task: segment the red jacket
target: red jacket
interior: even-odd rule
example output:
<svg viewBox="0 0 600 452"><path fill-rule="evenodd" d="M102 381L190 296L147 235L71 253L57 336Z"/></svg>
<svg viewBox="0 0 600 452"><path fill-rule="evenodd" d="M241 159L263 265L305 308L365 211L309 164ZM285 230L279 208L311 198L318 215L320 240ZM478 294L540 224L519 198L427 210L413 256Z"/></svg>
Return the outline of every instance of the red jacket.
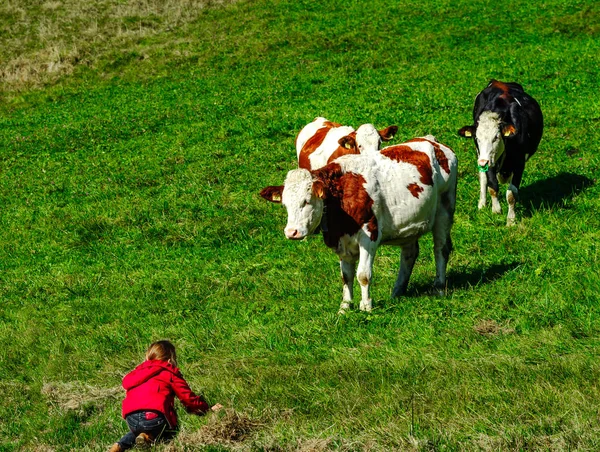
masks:
<svg viewBox="0 0 600 452"><path fill-rule="evenodd" d="M210 409L204 398L195 394L184 379L178 368L165 361L155 360L146 360L123 378L122 384L127 393L122 405L122 412L123 418L136 411L157 411L164 414L171 428L175 428L177 424L177 417L174 407L174 396L178 397L188 412L199 414L204 413Z"/></svg>

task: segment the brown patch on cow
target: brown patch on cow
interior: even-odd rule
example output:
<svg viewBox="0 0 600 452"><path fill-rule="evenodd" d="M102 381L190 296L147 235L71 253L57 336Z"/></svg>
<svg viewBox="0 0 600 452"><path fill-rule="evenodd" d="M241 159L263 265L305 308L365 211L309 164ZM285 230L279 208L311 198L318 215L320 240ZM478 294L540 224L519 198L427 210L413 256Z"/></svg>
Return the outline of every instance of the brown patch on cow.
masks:
<svg viewBox="0 0 600 452"><path fill-rule="evenodd" d="M507 101L511 101L513 98L510 94L510 87L506 84L500 81L496 80L492 80L490 86L498 89L502 91L502 94L499 96Z"/></svg>
<svg viewBox="0 0 600 452"><path fill-rule="evenodd" d="M315 132L315 134L308 139L302 148L300 152L298 164L300 168L311 170L311 166L309 157L323 142L326 136L331 129L327 127L322 127Z"/></svg>
<svg viewBox="0 0 600 452"><path fill-rule="evenodd" d="M496 190L492 189L493 188L488 187L488 191L490 195L494 198L498 197L497 196L497 194Z"/></svg>
<svg viewBox="0 0 600 452"><path fill-rule="evenodd" d="M328 159L327 163L330 163L337 158L344 155L353 154L358 154L360 153L356 146L348 148L344 146L339 146L334 152ZM354 139L356 138L356 132L351 132L348 136Z"/></svg>
<svg viewBox="0 0 600 452"><path fill-rule="evenodd" d="M513 192L512 191L508 191L507 194L507 200L508 204L514 206L516 202L516 199Z"/></svg>
<svg viewBox="0 0 600 452"><path fill-rule="evenodd" d="M369 285L370 281L368 277L363 273L359 273L357 276L358 281L361 286L365 286Z"/></svg>
<svg viewBox="0 0 600 452"><path fill-rule="evenodd" d="M420 182L426 185L433 185L433 172L430 159L429 159L428 155L420 151L413 150L411 147L404 145L397 145L388 147L381 151L381 154L395 161L408 163L414 165L420 173Z"/></svg>
<svg viewBox="0 0 600 452"><path fill-rule="evenodd" d="M339 123L335 123L330 121L325 121L323 125L325 126L323 127L334 128L340 127L343 125Z"/></svg>
<svg viewBox="0 0 600 452"><path fill-rule="evenodd" d="M338 163L332 163L320 169L312 172L313 176L326 187L325 203L326 209L324 214L327 225L327 230L323 230L323 237L327 246L337 250L340 238L346 235L354 235L365 225L372 241L376 241L378 237L378 223L372 208L373 202L365 187L366 180L362 175L350 172L344 173Z"/></svg>
<svg viewBox="0 0 600 452"><path fill-rule="evenodd" d="M407 186L408 189L415 198L419 198L419 194L424 191L424 188L415 183L412 183Z"/></svg>
<svg viewBox="0 0 600 452"><path fill-rule="evenodd" d="M441 148L440 144L434 141L423 138L415 138L408 141L409 142L428 142L434 147L436 160L442 169L448 174L450 174L450 169L448 160L446 155Z"/></svg>

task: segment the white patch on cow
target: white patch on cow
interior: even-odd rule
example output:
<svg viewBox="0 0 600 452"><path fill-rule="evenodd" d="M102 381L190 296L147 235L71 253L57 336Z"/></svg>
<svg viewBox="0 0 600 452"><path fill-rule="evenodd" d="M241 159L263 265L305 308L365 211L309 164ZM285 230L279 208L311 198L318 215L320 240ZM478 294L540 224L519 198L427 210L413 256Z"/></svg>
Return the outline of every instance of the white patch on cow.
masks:
<svg viewBox="0 0 600 452"><path fill-rule="evenodd" d="M506 198L508 205L507 226L512 226L516 224L516 216L515 209L516 199L518 195L518 190L512 183L512 178L511 176L508 186L506 194Z"/></svg>
<svg viewBox="0 0 600 452"><path fill-rule="evenodd" d="M312 189L313 183L313 179L311 174L308 170L302 169L297 169L288 172L287 176L284 183L284 189L282 195L282 203L286 208L288 215L288 220L284 231L287 238L292 239L301 239L312 233L320 223L323 211L323 200L314 196Z"/></svg>
<svg viewBox="0 0 600 452"><path fill-rule="evenodd" d="M356 142L358 149L360 153L378 152L382 141L378 131L373 124L363 124L357 129L356 134Z"/></svg>
<svg viewBox="0 0 600 452"><path fill-rule="evenodd" d="M504 142L501 135L501 119L497 112L490 111L484 111L479 118L475 134L478 146L478 165L482 167L486 165L493 166L500 158L504 152Z"/></svg>
<svg viewBox="0 0 600 452"><path fill-rule="evenodd" d="M480 190L480 194L478 204L478 209L480 210L484 208L486 204L487 190L487 174L484 172L479 172Z"/></svg>
<svg viewBox="0 0 600 452"><path fill-rule="evenodd" d="M493 189L488 187L488 192L490 193L492 204L492 212L496 214L500 214L502 213L502 209L498 199L498 193L494 190Z"/></svg>

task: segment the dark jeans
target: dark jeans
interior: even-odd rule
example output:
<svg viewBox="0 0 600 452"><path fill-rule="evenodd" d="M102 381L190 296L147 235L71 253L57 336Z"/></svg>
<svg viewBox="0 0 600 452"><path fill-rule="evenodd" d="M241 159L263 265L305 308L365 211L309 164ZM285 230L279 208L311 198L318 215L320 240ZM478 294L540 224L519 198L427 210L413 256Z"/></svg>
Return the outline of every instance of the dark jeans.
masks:
<svg viewBox="0 0 600 452"><path fill-rule="evenodd" d="M136 437L141 433L146 433L151 436L154 441L167 440L172 439L178 431L174 430L171 430L163 414L157 413L159 415L152 419L146 419L146 412L142 411L127 415L125 419L131 431L121 438L118 442L122 449L125 450L132 448L135 444Z"/></svg>

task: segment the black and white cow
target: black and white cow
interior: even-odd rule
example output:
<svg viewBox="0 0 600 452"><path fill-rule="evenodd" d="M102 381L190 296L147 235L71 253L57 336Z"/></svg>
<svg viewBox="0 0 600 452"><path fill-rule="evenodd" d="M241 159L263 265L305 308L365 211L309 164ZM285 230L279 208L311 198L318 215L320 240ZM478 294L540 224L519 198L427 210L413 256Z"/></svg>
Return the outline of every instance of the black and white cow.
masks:
<svg viewBox="0 0 600 452"><path fill-rule="evenodd" d="M491 80L488 86L476 96L473 112L474 125L461 128L458 132L463 137L474 138L478 156L480 187L479 209L484 208L486 203L486 186L492 198L492 212L500 214L501 208L498 198L499 182L508 183L506 195L508 206L507 225L513 225L515 221L515 205L526 162L536 151L543 133L543 116L539 105L535 99L528 95L518 83Z"/></svg>

